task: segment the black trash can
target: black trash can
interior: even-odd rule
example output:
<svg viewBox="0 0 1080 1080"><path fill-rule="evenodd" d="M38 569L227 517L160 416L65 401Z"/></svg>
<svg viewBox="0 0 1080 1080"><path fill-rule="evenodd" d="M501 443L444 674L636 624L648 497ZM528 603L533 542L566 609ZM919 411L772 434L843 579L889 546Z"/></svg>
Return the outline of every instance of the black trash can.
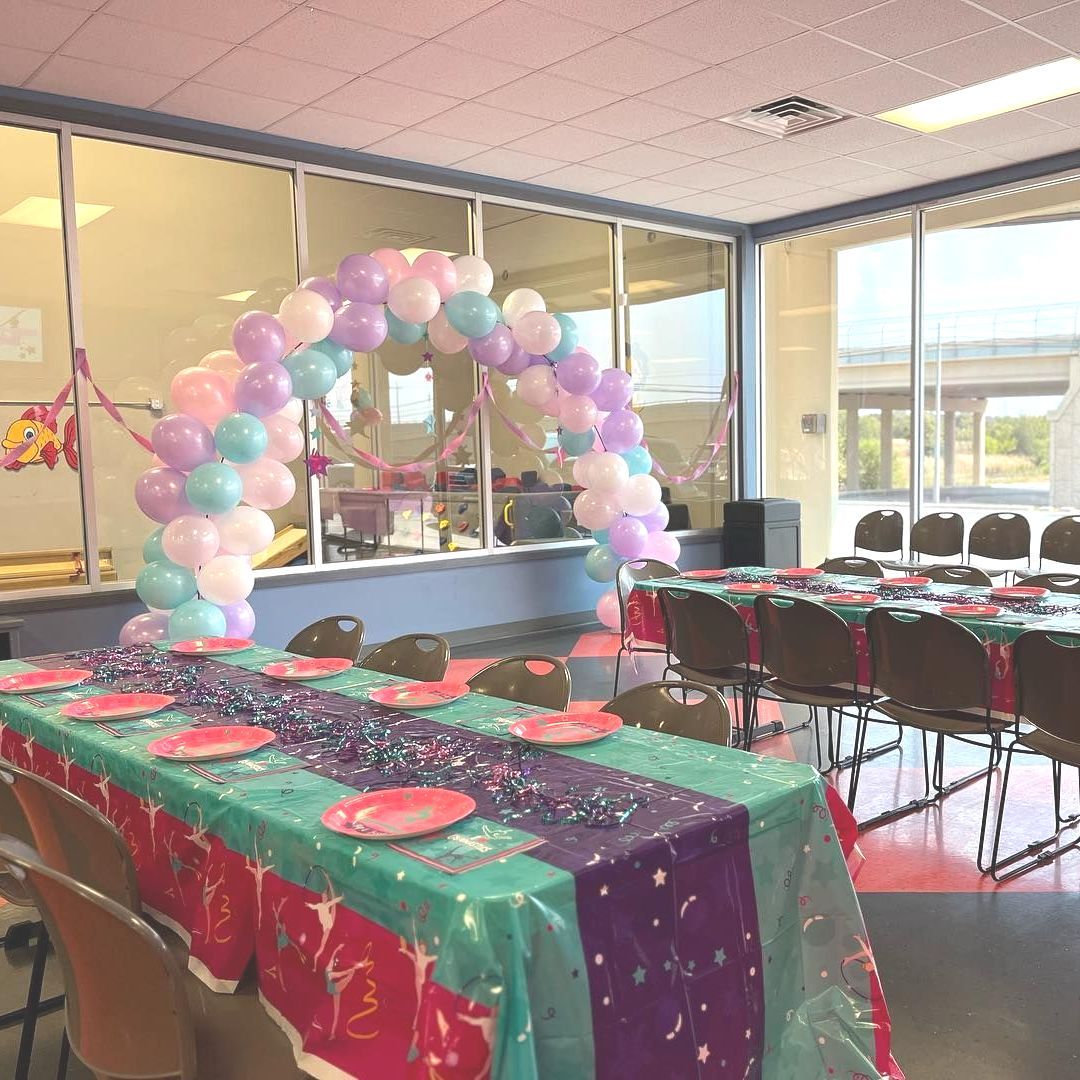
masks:
<svg viewBox="0 0 1080 1080"><path fill-rule="evenodd" d="M724 565L729 567L752 566L783 568L799 566L801 557L801 504L796 500L777 498L762 498L731 501L725 504L723 533Z"/></svg>

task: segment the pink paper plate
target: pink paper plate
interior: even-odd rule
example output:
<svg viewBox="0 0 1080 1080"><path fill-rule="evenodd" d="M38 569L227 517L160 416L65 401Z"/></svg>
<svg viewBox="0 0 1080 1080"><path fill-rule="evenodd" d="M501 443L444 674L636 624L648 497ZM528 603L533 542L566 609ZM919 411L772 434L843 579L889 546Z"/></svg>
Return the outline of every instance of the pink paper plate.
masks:
<svg viewBox="0 0 1080 1080"><path fill-rule="evenodd" d="M61 689L77 685L92 677L93 671L81 669L39 669L6 676L0 680L0 692L10 694L23 694L35 691L48 691Z"/></svg>
<svg viewBox="0 0 1080 1080"><path fill-rule="evenodd" d="M118 693L85 698L68 703L59 710L61 714L71 719L97 721L112 719L133 719L148 716L160 711L175 702L175 698L168 695L152 693Z"/></svg>
<svg viewBox="0 0 1080 1080"><path fill-rule="evenodd" d="M810 578L822 575L825 572L819 568L809 567L794 567L775 571L774 576L780 578L797 579Z"/></svg>
<svg viewBox="0 0 1080 1080"><path fill-rule="evenodd" d="M1001 609L995 605L977 604L967 604L963 605L946 605L939 608L942 614L955 617L978 617L989 618L997 616L1001 613Z"/></svg>
<svg viewBox="0 0 1080 1080"><path fill-rule="evenodd" d="M289 660L271 663L262 668L262 673L280 679L295 681L305 681L329 677L340 673L353 667L353 661L347 658L298 658Z"/></svg>
<svg viewBox="0 0 1080 1080"><path fill-rule="evenodd" d="M730 572L726 569L698 569L679 572L679 576L683 578L717 579L725 577Z"/></svg>
<svg viewBox="0 0 1080 1080"><path fill-rule="evenodd" d="M613 713L599 712L558 713L527 717L514 722L508 729L511 734L528 742L543 745L574 745L594 742L611 734L622 726L622 719Z"/></svg>
<svg viewBox="0 0 1080 1080"><path fill-rule="evenodd" d="M765 593L778 591L779 587L776 583L765 581L755 581L751 582L736 582L727 586L727 591L735 593Z"/></svg>
<svg viewBox="0 0 1080 1080"><path fill-rule="evenodd" d="M396 684L373 691L369 696L370 700L383 705L404 708L433 708L448 704L468 694L470 688L464 683L453 681L438 681L434 682L419 682Z"/></svg>
<svg viewBox="0 0 1080 1080"><path fill-rule="evenodd" d="M189 761L234 758L259 749L275 739L275 732L261 727L223 725L197 728L164 736L154 740L147 745L147 751L156 756L174 760Z"/></svg>
<svg viewBox="0 0 1080 1080"><path fill-rule="evenodd" d="M1041 599L1049 595L1050 590L1044 587L1022 586L1014 586L1010 587L996 587L991 590L991 596L1003 599L1024 599L1028 600Z"/></svg>
<svg viewBox="0 0 1080 1080"><path fill-rule="evenodd" d="M822 597L823 602L828 604L845 605L868 605L878 602L880 598L877 594L870 593L848 592L828 595Z"/></svg>
<svg viewBox="0 0 1080 1080"><path fill-rule="evenodd" d="M476 801L463 793L441 788L410 788L406 787L381 790L350 796L333 805L322 814L321 822L333 831L354 837L371 840L397 840L434 833L466 817L476 809Z"/></svg>
<svg viewBox="0 0 1080 1080"><path fill-rule="evenodd" d="M932 583L932 579L928 577L915 575L917 576L909 576L879 579L879 587L888 588L910 588L926 586Z"/></svg>
<svg viewBox="0 0 1080 1080"><path fill-rule="evenodd" d="M170 651L186 655L217 655L241 651L251 648L255 644L253 640L244 638L216 637L203 637L175 643L170 646Z"/></svg>

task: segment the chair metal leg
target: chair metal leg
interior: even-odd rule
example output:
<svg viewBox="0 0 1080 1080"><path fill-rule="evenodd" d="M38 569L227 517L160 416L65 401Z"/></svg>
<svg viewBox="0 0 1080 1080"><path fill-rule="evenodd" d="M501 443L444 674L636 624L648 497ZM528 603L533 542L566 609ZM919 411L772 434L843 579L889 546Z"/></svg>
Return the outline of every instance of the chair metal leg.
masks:
<svg viewBox="0 0 1080 1080"><path fill-rule="evenodd" d="M616 657L616 667L613 697L617 697L619 690L619 682L622 656L626 651L625 645L621 645Z"/></svg>
<svg viewBox="0 0 1080 1080"><path fill-rule="evenodd" d="M62 1036L57 1069L56 1080L66 1080L70 1051L70 1044L67 1031L65 1025Z"/></svg>
<svg viewBox="0 0 1080 1080"><path fill-rule="evenodd" d="M15 1071L13 1080L28 1080L36 1025L41 999L41 992L49 946L48 934L42 924L39 929L30 977L25 1017L21 1034Z"/></svg>

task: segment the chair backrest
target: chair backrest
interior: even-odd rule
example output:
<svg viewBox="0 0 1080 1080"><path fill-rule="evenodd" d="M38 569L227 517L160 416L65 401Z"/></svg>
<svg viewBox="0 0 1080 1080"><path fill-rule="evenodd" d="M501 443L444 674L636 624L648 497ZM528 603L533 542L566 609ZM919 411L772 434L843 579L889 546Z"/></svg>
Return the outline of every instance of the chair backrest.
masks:
<svg viewBox="0 0 1080 1080"><path fill-rule="evenodd" d="M903 515L895 510L877 510L864 515L856 524L854 536L854 550L862 549L881 553L902 552L903 542Z"/></svg>
<svg viewBox="0 0 1080 1080"><path fill-rule="evenodd" d="M875 560L867 557L857 556L827 558L818 567L828 573L846 575L880 578L884 576L884 571L881 565Z"/></svg>
<svg viewBox="0 0 1080 1080"><path fill-rule="evenodd" d="M23 879L48 930L64 975L67 1034L75 1054L97 1075L112 1077L178 1077L182 1080L194 1080L196 1067L193 1028L180 973L166 946L150 926L124 906L47 865L31 847L9 837L0 837L0 865Z"/></svg>
<svg viewBox="0 0 1080 1080"><path fill-rule="evenodd" d="M644 558L640 559L628 560L620 564L616 572L615 582L620 612L620 629L624 640L628 632L627 603L634 586L639 580L658 579L678 576L678 568L660 560Z"/></svg>
<svg viewBox="0 0 1080 1080"><path fill-rule="evenodd" d="M571 691L571 677L566 665L559 659L542 655L520 655L499 660L482 669L467 681L471 691L558 711L565 711L569 703Z"/></svg>
<svg viewBox="0 0 1080 1080"><path fill-rule="evenodd" d="M731 722L727 706L721 694L710 686L690 681L658 681L641 685L624 692L603 706L603 711L616 714L628 725L725 746L730 744Z"/></svg>
<svg viewBox="0 0 1080 1080"><path fill-rule="evenodd" d="M956 621L934 612L877 606L868 612L866 624L871 657L873 688L912 708L933 710L989 708L989 659L983 645L974 633Z"/></svg>
<svg viewBox="0 0 1080 1080"><path fill-rule="evenodd" d="M956 585L988 587L992 585L991 579L986 572L976 567L958 564L941 564L919 569L919 574L929 578L936 583Z"/></svg>
<svg viewBox="0 0 1080 1080"><path fill-rule="evenodd" d="M973 524L968 535L968 557L975 556L997 560L1022 560L1027 564L1030 560L1031 534L1030 524L1024 515L1008 512L999 512L985 515Z"/></svg>
<svg viewBox="0 0 1080 1080"><path fill-rule="evenodd" d="M362 621L352 615L335 615L316 621L298 632L286 646L286 651L300 655L317 658L340 657L358 660L364 637L365 629Z"/></svg>
<svg viewBox="0 0 1080 1080"><path fill-rule="evenodd" d="M123 837L111 822L87 802L49 781L3 761L0 765L0 785L12 793L21 808L30 831L32 846L49 866L99 892L137 914L141 909L133 859Z"/></svg>
<svg viewBox="0 0 1080 1080"><path fill-rule="evenodd" d="M15 776L5 760L0 759L0 835L6 835L32 846L33 838L29 823L14 792ZM23 882L0 869L0 899L21 907L32 906L33 902Z"/></svg>
<svg viewBox="0 0 1080 1080"><path fill-rule="evenodd" d="M748 634L746 624L735 607L724 598L698 591L664 587L659 594L669 655L684 665L701 672L749 664Z"/></svg>
<svg viewBox="0 0 1080 1080"><path fill-rule="evenodd" d="M1080 717L1075 704L1080 698L1080 634L1051 633L1043 630L1029 630L1020 635L1015 642L1013 655L1016 674L1016 713L1039 728L1061 739L1080 745Z"/></svg>
<svg viewBox="0 0 1080 1080"><path fill-rule="evenodd" d="M1040 567L1043 560L1071 565L1080 566L1080 515L1068 515L1055 520L1044 529L1040 541Z"/></svg>
<svg viewBox="0 0 1080 1080"><path fill-rule="evenodd" d="M1054 592L1069 594L1080 594L1080 576L1074 574L1050 572L1023 578L1018 584L1025 586L1046 588Z"/></svg>
<svg viewBox="0 0 1080 1080"><path fill-rule="evenodd" d="M915 553L932 555L940 557L962 556L964 539L964 519L956 512L939 512L923 516L912 527L909 547L913 557Z"/></svg>
<svg viewBox="0 0 1080 1080"><path fill-rule="evenodd" d="M411 634L397 637L375 648L358 664L361 668L422 681L439 681L444 678L450 658L450 646L444 637L431 634Z"/></svg>
<svg viewBox="0 0 1080 1080"><path fill-rule="evenodd" d="M857 666L855 649L848 626L840 616L819 602L799 597L777 597L761 594L755 600L755 615L759 633L762 666L784 683L805 688L847 684L855 686L857 679Z"/></svg>

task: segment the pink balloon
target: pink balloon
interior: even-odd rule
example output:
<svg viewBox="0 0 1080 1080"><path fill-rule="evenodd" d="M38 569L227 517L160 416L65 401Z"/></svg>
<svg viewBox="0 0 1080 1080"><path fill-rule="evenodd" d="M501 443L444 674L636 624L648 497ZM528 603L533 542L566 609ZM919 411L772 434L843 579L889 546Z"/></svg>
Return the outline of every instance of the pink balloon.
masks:
<svg viewBox="0 0 1080 1080"><path fill-rule="evenodd" d="M642 558L654 558L672 565L676 564L681 552L681 545L673 533L667 532L651 532L647 538L641 554Z"/></svg>
<svg viewBox="0 0 1080 1080"><path fill-rule="evenodd" d="M446 319L445 312L440 309L436 315L429 321L427 329L429 342L441 353L448 355L458 353L468 345L468 339L453 328Z"/></svg>
<svg viewBox="0 0 1080 1080"><path fill-rule="evenodd" d="M615 497L609 493L587 489L575 498L572 509L575 519L584 527L592 530L608 528L621 512Z"/></svg>
<svg viewBox="0 0 1080 1080"><path fill-rule="evenodd" d="M428 251L420 254L411 266L411 275L428 280L437 287L441 302L447 299L456 291L458 284L458 276L456 267L449 257L437 251Z"/></svg>
<svg viewBox="0 0 1080 1080"><path fill-rule="evenodd" d="M408 277L391 286L387 305L392 313L405 322L420 324L425 324L438 313L440 306L440 295L438 289L434 283L422 277Z"/></svg>
<svg viewBox="0 0 1080 1080"><path fill-rule="evenodd" d="M280 462L265 457L248 465L236 465L236 471L240 473L243 484L243 502L252 507L263 510L277 509L287 504L295 495L295 479L287 466Z"/></svg>
<svg viewBox="0 0 1080 1080"><path fill-rule="evenodd" d="M304 436L300 426L281 413L277 413L262 420L268 436L268 444L265 452L266 456L281 462L291 462L301 455L304 448Z"/></svg>
<svg viewBox="0 0 1080 1080"><path fill-rule="evenodd" d="M513 328L514 339L527 352L540 355L550 353L558 346L562 331L559 322L551 315L543 311L530 311L518 317Z"/></svg>
<svg viewBox="0 0 1080 1080"><path fill-rule="evenodd" d="M515 393L524 402L537 408L541 408L555 397L557 386L555 376L552 370L546 366L536 366L529 368L518 376Z"/></svg>
<svg viewBox="0 0 1080 1080"><path fill-rule="evenodd" d="M191 367L183 369L174 376L170 389L170 396L175 410L195 417L212 429L222 418L236 410L232 387L221 372L201 367Z"/></svg>
<svg viewBox="0 0 1080 1080"><path fill-rule="evenodd" d="M217 554L219 546L219 536L217 527L209 518L201 515L193 514L176 517L166 525L162 535L162 549L170 560L180 566L195 568L207 562Z"/></svg>
<svg viewBox="0 0 1080 1080"><path fill-rule="evenodd" d="M199 366L220 373L231 386L235 381L237 376L244 365L236 353L231 350L216 350L207 354L200 362Z"/></svg>
<svg viewBox="0 0 1080 1080"><path fill-rule="evenodd" d="M163 640L167 637L169 612L149 611L135 616L127 621L121 629L119 636L119 644L124 645L143 644Z"/></svg>
<svg viewBox="0 0 1080 1080"><path fill-rule="evenodd" d="M411 269L407 259L399 250L388 248L382 248L371 252L371 257L381 264L386 271L390 289L398 282L409 275Z"/></svg>
<svg viewBox="0 0 1080 1080"><path fill-rule="evenodd" d="M559 416L563 427L574 433L583 433L591 428L596 424L598 416L596 405L590 397L583 395L570 395L561 395L560 402Z"/></svg>
<svg viewBox="0 0 1080 1080"><path fill-rule="evenodd" d="M613 630L619 630L621 623L621 618L618 599L615 589L611 589L602 594L596 606L596 613L599 620L603 625Z"/></svg>

